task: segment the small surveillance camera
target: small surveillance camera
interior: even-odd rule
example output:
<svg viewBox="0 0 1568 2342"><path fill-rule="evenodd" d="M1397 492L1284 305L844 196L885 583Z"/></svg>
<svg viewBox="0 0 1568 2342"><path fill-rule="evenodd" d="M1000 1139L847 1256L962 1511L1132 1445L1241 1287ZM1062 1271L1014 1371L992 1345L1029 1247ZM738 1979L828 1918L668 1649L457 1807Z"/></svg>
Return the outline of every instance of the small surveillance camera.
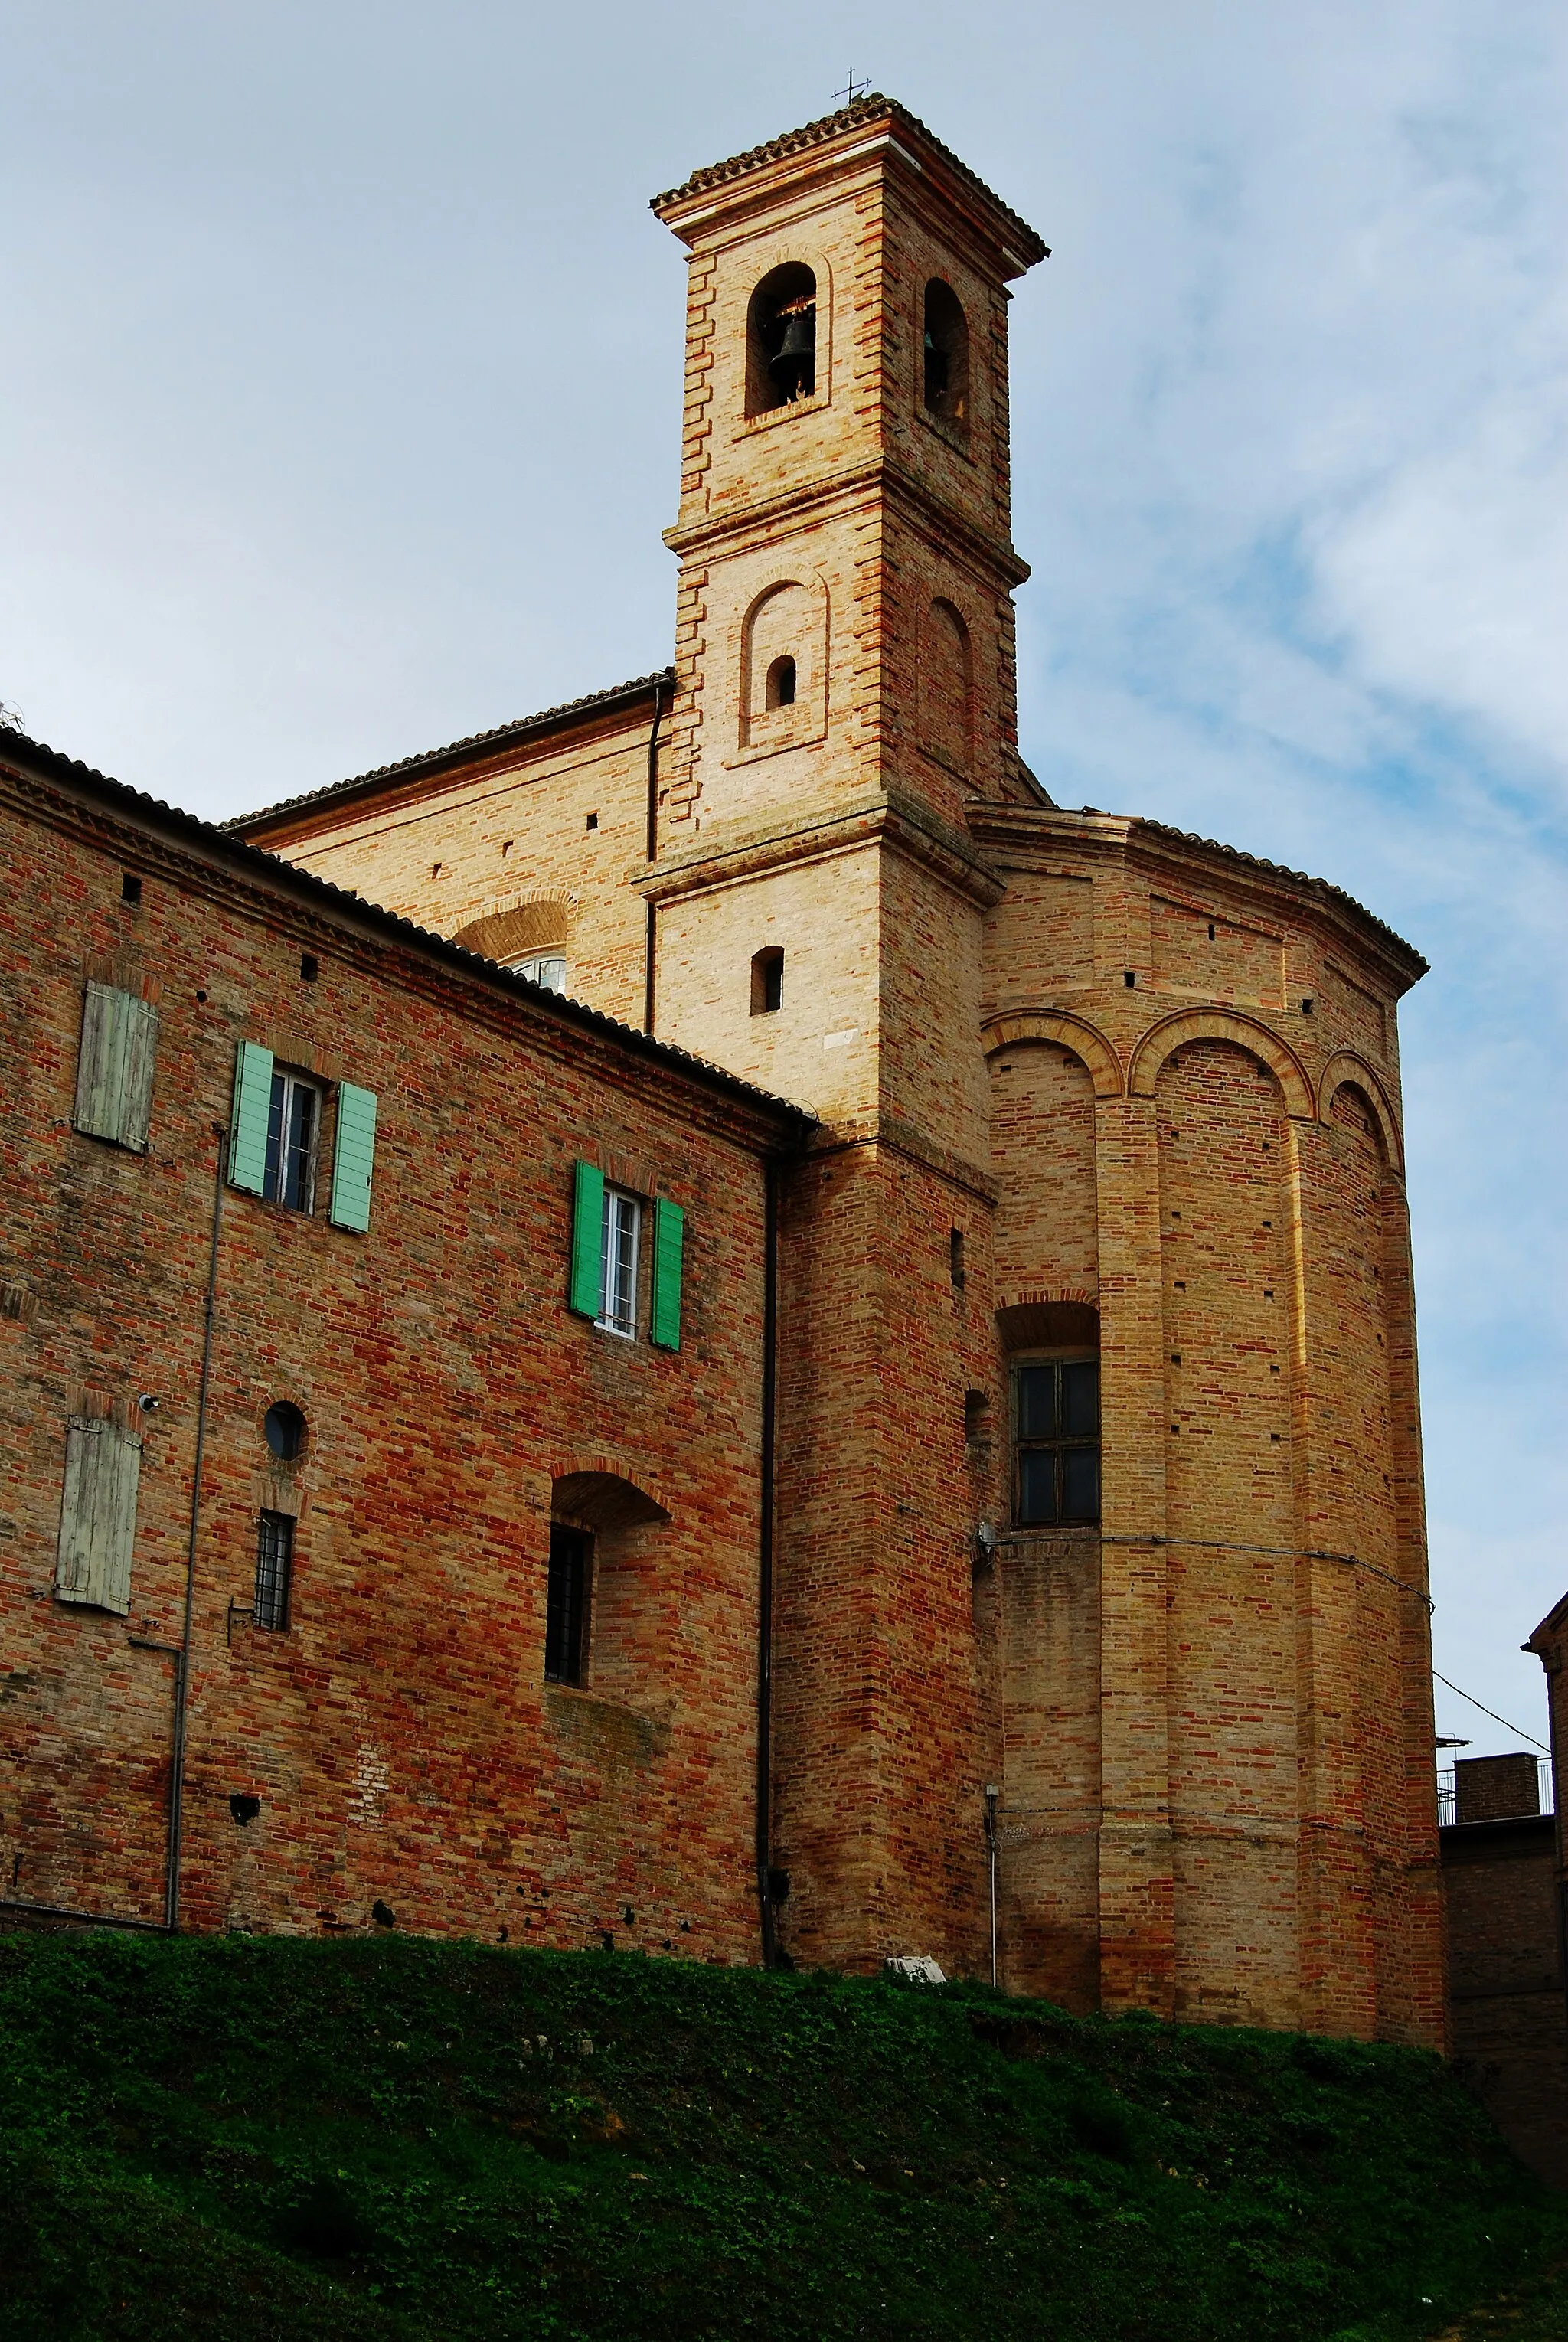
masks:
<svg viewBox="0 0 1568 2342"><path fill-rule="evenodd" d="M143 1393L139 1399L139 1406L144 1413L151 1413L159 1410L161 1402L158 1396L150 1393Z"/></svg>
<svg viewBox="0 0 1568 2342"><path fill-rule="evenodd" d="M978 1545L985 1551L989 1552L994 1549L997 1544L997 1534L994 1525L987 1519L979 1523L975 1533Z"/></svg>

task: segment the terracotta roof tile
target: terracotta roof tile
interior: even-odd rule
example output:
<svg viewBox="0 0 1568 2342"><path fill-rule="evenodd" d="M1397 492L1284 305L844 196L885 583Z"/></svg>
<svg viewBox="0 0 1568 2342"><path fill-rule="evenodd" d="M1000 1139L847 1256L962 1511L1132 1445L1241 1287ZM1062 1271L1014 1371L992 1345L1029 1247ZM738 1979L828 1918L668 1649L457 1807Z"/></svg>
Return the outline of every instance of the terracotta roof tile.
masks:
<svg viewBox="0 0 1568 2342"><path fill-rule="evenodd" d="M217 826L116 780L7 726L0 726L0 761L16 772L84 789L124 818L135 819L217 855L248 876L303 897L322 912L368 925L388 940L482 978L488 986L526 1001L554 1019L601 1035L634 1056L648 1057L769 1113L798 1141L815 1125L815 1115L714 1064L546 987L267 850L233 836L233 825Z"/></svg>
<svg viewBox="0 0 1568 2342"><path fill-rule="evenodd" d="M633 699L661 686L674 686L674 669L667 667L495 727L274 803L219 825L227 831L242 832L251 825L298 808L323 804L371 785L436 765L469 750L495 747L514 739L520 741L620 699Z"/></svg>
<svg viewBox="0 0 1568 2342"><path fill-rule="evenodd" d="M1011 227L1020 245L1020 256L1031 265L1048 255L1048 248L1035 232L903 105L878 93L871 93L849 105L728 159L696 171L683 185L652 199L651 208L657 214L694 195L732 182L757 168L824 144L851 130L891 118L902 124L936 154L967 186L978 194Z"/></svg>
<svg viewBox="0 0 1568 2342"><path fill-rule="evenodd" d="M1430 963L1394 930L1335 884L1188 831L1142 816L1134 818L1134 826L1170 839L1182 841L1264 873L1283 878L1313 894L1346 907L1389 941L1423 974L1429 972Z"/></svg>

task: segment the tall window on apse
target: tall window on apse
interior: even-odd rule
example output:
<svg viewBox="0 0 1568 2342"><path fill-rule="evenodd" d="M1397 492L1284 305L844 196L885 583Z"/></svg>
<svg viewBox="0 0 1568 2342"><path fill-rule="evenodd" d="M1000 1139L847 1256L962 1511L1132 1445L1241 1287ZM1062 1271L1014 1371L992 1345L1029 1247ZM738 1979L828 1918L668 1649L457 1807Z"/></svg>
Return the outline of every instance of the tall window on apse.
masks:
<svg viewBox="0 0 1568 2342"><path fill-rule="evenodd" d="M1093 1356L1022 1360L1013 1369L1014 1438L1014 1514L1020 1527L1090 1524L1100 1516L1100 1436L1098 1358Z"/></svg>
<svg viewBox="0 0 1568 2342"><path fill-rule="evenodd" d="M559 1523L552 1523L548 1569L544 1667L545 1680L574 1686L582 1684L585 1666L593 1543L590 1533Z"/></svg>
<svg viewBox="0 0 1568 2342"><path fill-rule="evenodd" d="M788 263L765 276L753 294L748 315L746 412L752 416L781 408L812 395L816 388L816 281L814 272L803 264Z"/></svg>
<svg viewBox="0 0 1568 2342"><path fill-rule="evenodd" d="M928 413L966 435L969 416L969 338L964 311L952 287L944 279L933 278L925 287L923 345L923 403Z"/></svg>

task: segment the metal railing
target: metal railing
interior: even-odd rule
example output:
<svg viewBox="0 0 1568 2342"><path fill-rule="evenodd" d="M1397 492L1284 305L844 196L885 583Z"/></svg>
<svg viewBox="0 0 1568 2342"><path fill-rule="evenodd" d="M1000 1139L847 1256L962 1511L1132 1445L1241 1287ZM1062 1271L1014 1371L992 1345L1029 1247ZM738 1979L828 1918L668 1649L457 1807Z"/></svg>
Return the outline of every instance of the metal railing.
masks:
<svg viewBox="0 0 1568 2342"><path fill-rule="evenodd" d="M1439 1767L1436 1777L1437 1785L1438 1816L1440 1827L1451 1826L1457 1821L1456 1776L1454 1767ZM1552 1761L1547 1756L1536 1756L1538 1811L1544 1816L1553 1812L1554 1803ZM1494 1816L1487 1818L1513 1818L1513 1817Z"/></svg>

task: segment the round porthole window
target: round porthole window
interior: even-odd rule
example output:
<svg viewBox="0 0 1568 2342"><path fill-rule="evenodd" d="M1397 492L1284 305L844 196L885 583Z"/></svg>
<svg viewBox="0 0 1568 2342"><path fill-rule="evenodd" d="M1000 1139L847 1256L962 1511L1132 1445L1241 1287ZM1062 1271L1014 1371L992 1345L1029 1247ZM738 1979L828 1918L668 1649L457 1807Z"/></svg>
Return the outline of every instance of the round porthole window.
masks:
<svg viewBox="0 0 1568 2342"><path fill-rule="evenodd" d="M265 1434L267 1445L273 1455L280 1460L293 1460L302 1453L305 1436L305 1420L299 1408L287 1402L278 1402L270 1407L265 1418Z"/></svg>

